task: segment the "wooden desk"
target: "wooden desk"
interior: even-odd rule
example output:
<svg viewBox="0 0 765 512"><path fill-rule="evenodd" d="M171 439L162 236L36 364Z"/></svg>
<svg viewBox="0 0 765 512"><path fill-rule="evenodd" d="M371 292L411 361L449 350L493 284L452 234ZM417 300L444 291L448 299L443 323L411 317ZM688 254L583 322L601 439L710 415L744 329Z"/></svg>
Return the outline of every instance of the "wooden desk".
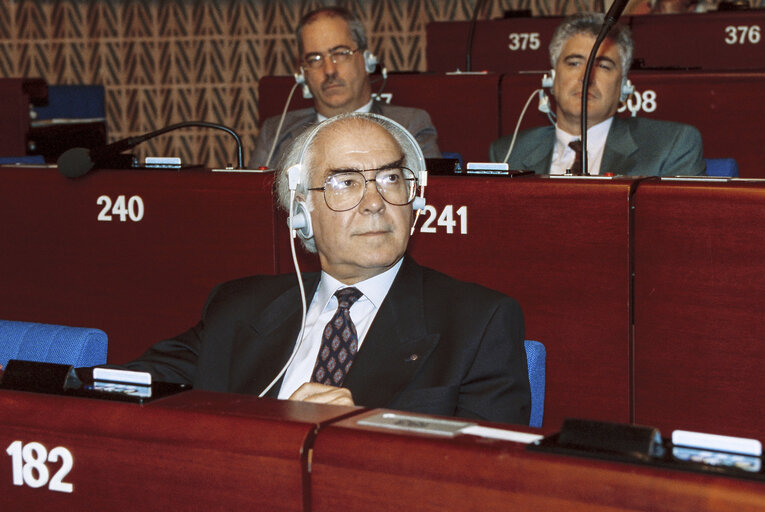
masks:
<svg viewBox="0 0 765 512"><path fill-rule="evenodd" d="M762 70L765 66L765 44L762 31L765 27L765 12L761 10L750 11L695 13L690 14L623 16L618 23L630 26L635 44L634 57L650 68L698 69L713 71ZM501 73L538 70L549 70L551 66L548 47L554 31L564 18L560 17L534 17L487 20L478 21L475 26L472 57L472 71L487 71ZM428 71L447 72L466 69L466 50L470 21L432 22L426 26L427 45L426 50Z"/></svg>
<svg viewBox="0 0 765 512"><path fill-rule="evenodd" d="M765 10L746 10L735 12L719 12L640 16L632 16L630 24L635 42L635 59L642 59L644 66L658 68L698 68L706 70L761 70L765 68L765 43L762 31L765 27Z"/></svg>
<svg viewBox="0 0 765 512"><path fill-rule="evenodd" d="M477 21L474 32L472 56L472 71L511 72L526 70L550 70L550 64L548 47L554 31L564 18L558 17L517 18ZM426 28L427 45L426 52L428 71L449 72L466 69L466 52L470 21L458 21L456 22L430 22Z"/></svg>
<svg viewBox="0 0 765 512"><path fill-rule="evenodd" d="M274 225L270 174L213 173L208 171L97 171L76 180L65 179L55 168L0 169L0 237L3 241L0 262L4 282L0 294L0 318L102 328L109 336L109 362L118 363L134 359L157 340L178 334L196 323L209 292L220 282L249 274L274 273Z"/></svg>
<svg viewBox="0 0 765 512"><path fill-rule="evenodd" d="M662 181L640 184L635 199L635 422L664 428L668 426L740 436L765 438L765 388L762 375L765 358L765 259L765 183L738 182L717 184Z"/></svg>
<svg viewBox="0 0 765 512"><path fill-rule="evenodd" d="M431 177L426 191L429 207L420 218L417 232L410 242L410 254L420 263L461 279L478 283L517 298L523 308L526 321L526 338L542 341L547 349L547 376L544 424L557 427L566 416L582 416L613 421L629 422L630 266L630 197L636 182L632 180L562 179L539 177L506 178L452 177ZM437 219L454 222L451 233Z"/></svg>
<svg viewBox="0 0 765 512"><path fill-rule="evenodd" d="M752 90L761 90L765 85L765 72L734 72L664 71L657 72L637 71L629 75L638 92L620 108L620 115L629 116L634 112L637 116L685 123L695 126L701 133L703 141L703 156L707 158L734 158L738 161L741 177L765 177L765 167L761 166L760 135L761 120L765 115L765 102L758 98L751 101L741 100L750 96ZM502 81L502 134L512 134L524 104L530 94L540 87L542 74L505 74ZM520 129L551 124L546 116L537 110L538 102L535 98L527 111Z"/></svg>
<svg viewBox="0 0 765 512"><path fill-rule="evenodd" d="M0 118L0 156L23 156L27 154L27 137L30 127L29 111L30 107L30 98L23 87L24 79L18 78L0 78L0 98L2 98L2 114Z"/></svg>
<svg viewBox="0 0 765 512"><path fill-rule="evenodd" d="M304 510L304 499L309 483L306 467L307 449L321 426L332 419L357 412L355 408L306 404L230 394L190 391L145 405L0 390L0 445L4 450L17 440L25 446L39 442L49 454L56 447L66 448L74 464L62 481L73 485L71 493L50 490L49 483L62 467L61 459L47 462L49 477L38 489L27 485L13 485L12 458L6 455L0 467L0 501L17 510L46 509L77 510Z"/></svg>
<svg viewBox="0 0 765 512"><path fill-rule="evenodd" d="M331 424L322 431L314 444L311 474L311 503L313 512L340 510L386 511L390 510L449 511L466 510L497 511L515 510L618 511L758 511L765 509L765 486L761 483L619 463L527 452L525 446L514 442L484 439L467 435L450 438L412 434L357 425L358 419L380 411L373 411Z"/></svg>
<svg viewBox="0 0 765 512"><path fill-rule="evenodd" d="M395 105L424 109L430 115L438 134L438 147L443 152L459 152L465 161L487 161L489 144L499 136L499 90L500 76L495 74L481 75L456 75L405 73L391 73L387 79L383 93L383 100ZM259 81L261 123L269 117L281 114L294 81L294 77L268 76ZM299 88L294 94L290 110L313 106L313 100L303 100ZM380 87L375 84L372 88L375 93Z"/></svg>

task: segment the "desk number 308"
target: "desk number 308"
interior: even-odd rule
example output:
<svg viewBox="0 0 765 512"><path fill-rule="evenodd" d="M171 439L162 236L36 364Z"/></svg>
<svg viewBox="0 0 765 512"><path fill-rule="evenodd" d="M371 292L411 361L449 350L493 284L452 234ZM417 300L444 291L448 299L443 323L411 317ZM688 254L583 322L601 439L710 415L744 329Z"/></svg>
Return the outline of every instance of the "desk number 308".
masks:
<svg viewBox="0 0 765 512"><path fill-rule="evenodd" d="M48 484L48 490L69 493L73 493L73 484L62 481L73 467L74 461L72 454L67 448L61 446L53 448L49 453L43 444L32 442L25 444L18 440L11 443L6 451L12 458L13 485L18 486L26 485L33 488L39 488ZM61 459L61 465L51 478L46 462L56 463Z"/></svg>

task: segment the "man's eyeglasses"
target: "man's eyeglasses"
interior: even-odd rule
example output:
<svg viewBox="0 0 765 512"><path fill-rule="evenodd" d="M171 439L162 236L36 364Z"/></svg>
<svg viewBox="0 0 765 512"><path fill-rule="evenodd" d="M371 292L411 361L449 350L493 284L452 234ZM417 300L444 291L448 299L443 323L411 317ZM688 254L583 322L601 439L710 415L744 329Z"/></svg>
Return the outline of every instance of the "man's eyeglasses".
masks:
<svg viewBox="0 0 765 512"><path fill-rule="evenodd" d="M304 63L306 67L313 69L320 69L324 64L324 60L327 56L334 64L341 64L349 61L353 55L359 51L358 48L354 50L345 46L339 46L330 50L324 54L317 52L307 54L304 58Z"/></svg>
<svg viewBox="0 0 765 512"><path fill-rule="evenodd" d="M333 211L347 211L357 206L362 200L365 194L368 182L374 181L377 191L386 202L392 205L400 206L408 204L414 200L417 187L417 180L413 171L404 167L395 168L345 171L330 174L326 179L323 187L308 188L312 191L323 191L326 204ZM363 173L372 171L376 172L374 178L367 179Z"/></svg>

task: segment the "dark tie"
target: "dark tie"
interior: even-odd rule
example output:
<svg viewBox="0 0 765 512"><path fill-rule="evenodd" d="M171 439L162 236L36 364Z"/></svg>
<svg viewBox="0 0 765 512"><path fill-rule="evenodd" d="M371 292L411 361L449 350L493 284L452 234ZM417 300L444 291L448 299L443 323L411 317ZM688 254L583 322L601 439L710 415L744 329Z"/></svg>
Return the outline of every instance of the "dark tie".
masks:
<svg viewBox="0 0 765 512"><path fill-rule="evenodd" d="M339 290L334 294L338 300L338 309L323 331L322 344L314 368L311 381L332 386L341 386L350 368L358 348L358 341L356 329L351 319L349 309L363 294L357 289L352 287Z"/></svg>
<svg viewBox="0 0 765 512"><path fill-rule="evenodd" d="M569 174L580 176L578 175L582 175L582 143L581 139L576 139L569 142L569 147L575 151L575 157L574 162L572 166L569 170Z"/></svg>

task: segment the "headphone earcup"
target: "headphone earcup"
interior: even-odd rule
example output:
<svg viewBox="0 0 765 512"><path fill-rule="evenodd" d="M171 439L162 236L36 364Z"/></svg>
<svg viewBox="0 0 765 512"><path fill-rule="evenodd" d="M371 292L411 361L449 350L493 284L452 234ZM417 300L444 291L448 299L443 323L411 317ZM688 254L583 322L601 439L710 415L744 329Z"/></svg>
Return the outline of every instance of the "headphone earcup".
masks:
<svg viewBox="0 0 765 512"><path fill-rule="evenodd" d="M305 78L304 69L300 66L299 72L294 74L294 77L297 83L302 86L302 94L305 99L309 99L313 97L307 84Z"/></svg>
<svg viewBox="0 0 765 512"><path fill-rule="evenodd" d="M297 235L304 240L310 239L314 237L310 213L309 213L307 205L304 201L295 201L293 208L292 222L289 228L295 230ZM290 218L288 218L288 226L290 222Z"/></svg>
<svg viewBox="0 0 765 512"><path fill-rule="evenodd" d="M374 72L378 64L378 59L371 51L367 49L368 50L364 50L363 55L365 67L365 71L370 74Z"/></svg>
<svg viewBox="0 0 765 512"><path fill-rule="evenodd" d="M626 101L635 91L635 87L628 78L623 84L621 89L620 100L622 102Z"/></svg>
<svg viewBox="0 0 765 512"><path fill-rule="evenodd" d="M551 69L549 73L549 76L548 74L544 74L542 78L542 82L541 84L542 88L552 88L554 83L555 77L555 70Z"/></svg>

